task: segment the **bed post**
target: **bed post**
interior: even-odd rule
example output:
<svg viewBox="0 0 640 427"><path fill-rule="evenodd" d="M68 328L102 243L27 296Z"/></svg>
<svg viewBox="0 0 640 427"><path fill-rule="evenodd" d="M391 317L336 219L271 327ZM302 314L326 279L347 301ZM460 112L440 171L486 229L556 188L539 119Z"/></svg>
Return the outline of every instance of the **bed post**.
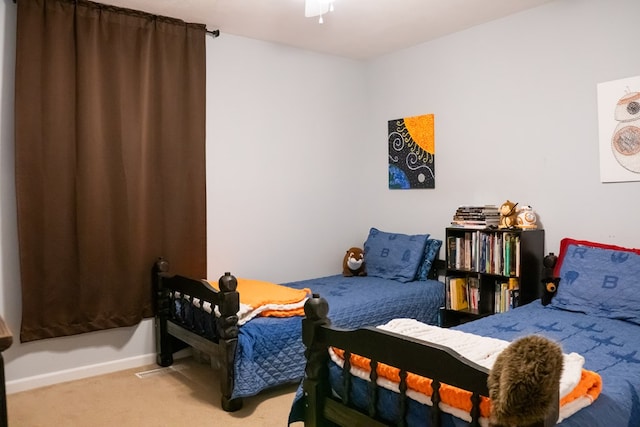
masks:
<svg viewBox="0 0 640 427"><path fill-rule="evenodd" d="M223 409L228 412L236 411L240 409L243 403L241 398L231 398L234 387L235 371L235 356L238 338L238 328L239 294L237 291L237 281L235 277L228 272L219 278L219 287L220 293L219 306L220 316L216 321L216 327L221 349L221 401Z"/></svg>
<svg viewBox="0 0 640 427"><path fill-rule="evenodd" d="M305 378L303 382L304 398L308 400L305 405L305 414L304 419L305 427L315 427L323 425L323 404L325 397L329 395L328 370L328 354L326 346L319 337L321 326L330 326L330 321L327 316L329 308L326 300L317 294L313 294L304 305L305 317L302 321L302 340L306 348L305 355L307 362L305 369Z"/></svg>
<svg viewBox="0 0 640 427"><path fill-rule="evenodd" d="M171 336L168 334L167 323L170 313L170 299L167 291L163 285L163 277L169 272L169 263L162 258L158 258L153 267L152 272L152 283L154 292L155 308L155 324L156 346L157 355L156 360L157 364L164 367L169 366L173 363L173 355L171 343Z"/></svg>

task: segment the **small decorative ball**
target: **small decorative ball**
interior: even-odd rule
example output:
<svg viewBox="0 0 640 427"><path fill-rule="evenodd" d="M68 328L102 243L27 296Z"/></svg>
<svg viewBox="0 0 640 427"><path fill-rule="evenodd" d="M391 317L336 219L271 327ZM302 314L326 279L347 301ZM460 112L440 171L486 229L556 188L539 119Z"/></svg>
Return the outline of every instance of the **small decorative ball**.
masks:
<svg viewBox="0 0 640 427"><path fill-rule="evenodd" d="M516 224L518 228L525 229L533 229L537 228L537 217L531 206L522 206L519 210L517 215Z"/></svg>

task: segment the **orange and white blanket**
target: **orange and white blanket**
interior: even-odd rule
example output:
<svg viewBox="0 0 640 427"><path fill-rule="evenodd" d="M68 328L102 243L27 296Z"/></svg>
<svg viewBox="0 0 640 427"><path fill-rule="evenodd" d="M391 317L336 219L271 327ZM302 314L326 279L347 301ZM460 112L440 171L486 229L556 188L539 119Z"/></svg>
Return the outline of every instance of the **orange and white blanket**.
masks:
<svg viewBox="0 0 640 427"><path fill-rule="evenodd" d="M238 285L237 290L240 296L240 308L238 312L238 325L241 325L258 316L265 317L283 317L304 316L304 305L306 301L311 294L311 290L307 288L301 289L295 289L285 286L269 282L242 278L237 278ZM207 312L211 313L211 308L209 303L205 302L204 307ZM217 282L208 282L212 287L219 290ZM199 305L199 301L193 301ZM219 314L216 307L216 314Z"/></svg>
<svg viewBox="0 0 640 427"><path fill-rule="evenodd" d="M510 343L506 341L424 324L413 319L395 319L378 328L449 347L464 357L490 370L498 356ZM564 354L563 372L560 383L560 411L559 422L592 403L600 394L602 387L602 379L597 373L583 369L584 357L576 353ZM440 409L466 421L471 421L471 393L454 387L443 384L440 389L441 397ZM431 405L431 380L414 374L409 373L407 377L407 396L424 404ZM399 369L383 364L378 364L378 385L393 391L399 392ZM370 369L369 360L361 356L351 355L351 374L368 381ZM481 426L487 426L490 412L490 398L481 397ZM341 367L344 363L342 350L331 348L329 352L333 361Z"/></svg>

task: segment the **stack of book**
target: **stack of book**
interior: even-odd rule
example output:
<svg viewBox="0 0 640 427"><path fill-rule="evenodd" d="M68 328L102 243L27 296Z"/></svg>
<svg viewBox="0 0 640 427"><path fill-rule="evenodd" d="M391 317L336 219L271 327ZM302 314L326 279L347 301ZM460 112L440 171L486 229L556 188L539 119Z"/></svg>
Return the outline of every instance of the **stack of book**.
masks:
<svg viewBox="0 0 640 427"><path fill-rule="evenodd" d="M493 227L497 227L499 225L500 215L498 206L492 205L485 205L483 206L459 206L454 215L451 224L452 226L457 227L481 229Z"/></svg>
<svg viewBox="0 0 640 427"><path fill-rule="evenodd" d="M494 313L501 313L511 310L519 305L519 297L520 293L519 288L519 282L517 278L509 278L507 282L496 282L495 286L494 305Z"/></svg>

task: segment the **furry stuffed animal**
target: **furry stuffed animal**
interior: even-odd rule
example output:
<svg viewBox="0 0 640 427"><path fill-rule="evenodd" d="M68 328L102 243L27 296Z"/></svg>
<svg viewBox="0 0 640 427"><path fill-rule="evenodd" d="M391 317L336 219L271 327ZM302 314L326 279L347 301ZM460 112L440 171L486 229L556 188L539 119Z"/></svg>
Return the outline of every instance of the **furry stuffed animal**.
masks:
<svg viewBox="0 0 640 427"><path fill-rule="evenodd" d="M518 204L507 200L500 206L499 211L500 215L499 226L500 229L507 228L514 228L517 223L517 218L518 212L515 210Z"/></svg>
<svg viewBox="0 0 640 427"><path fill-rule="evenodd" d="M488 385L491 403L490 427L509 427L542 426L544 422L554 417L552 425L557 421L558 415L559 386L561 374L563 367L563 355L560 346L547 338L535 335L531 335L519 339L511 343L506 349L501 352L489 374Z"/></svg>
<svg viewBox="0 0 640 427"><path fill-rule="evenodd" d="M343 276L347 277L358 276L367 276L366 269L364 258L364 253L362 249L357 247L353 247L347 250L343 260Z"/></svg>

